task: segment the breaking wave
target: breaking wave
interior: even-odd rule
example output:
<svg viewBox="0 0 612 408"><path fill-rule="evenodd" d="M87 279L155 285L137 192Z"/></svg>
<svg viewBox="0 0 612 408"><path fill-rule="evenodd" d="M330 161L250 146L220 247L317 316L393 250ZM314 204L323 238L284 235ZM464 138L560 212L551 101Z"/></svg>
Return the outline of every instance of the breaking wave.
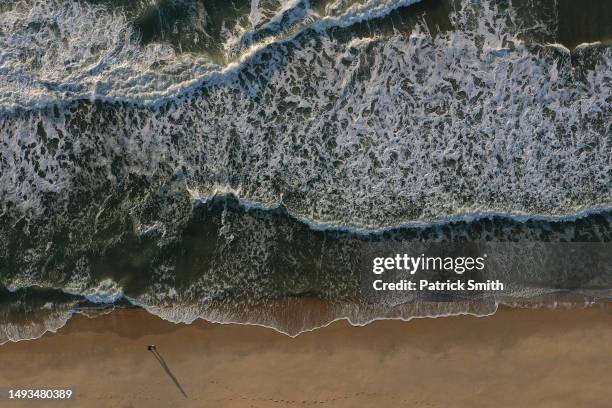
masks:
<svg viewBox="0 0 612 408"><path fill-rule="evenodd" d="M10 254L9 262L17 273L3 269L3 283L12 291L4 294L6 305L1 309L12 311L2 319L0 341L30 338L63 325L74 312L136 305L164 319L174 322L189 323L197 319L223 323L231 322L262 325L293 336L343 318L358 326L379 319L404 319L467 314L485 316L494 313L500 305L519 307L577 307L612 299L612 262L606 267L587 251L590 245L602 245L610 251L612 214L608 210L562 220L536 219L521 220L499 216L377 231L313 228L289 215L283 208L265 209L243 206L232 196L212 199L195 207L192 216L177 239L164 241L155 229L141 232L128 225L122 240L106 243L106 247L96 249L87 241L82 248L68 247L58 239L41 254L25 251ZM590 260L575 267L566 263L547 270L534 268L533 260L508 262L512 267L491 268L488 278L501 278L509 287L502 293L484 293L468 297L460 295L441 298L415 297L411 294L387 299L370 298L364 285L361 262L371 246L385 246L442 243L448 246L466 242L490 244L488 252L502 263L511 256L495 248L496 243L540 243L534 249L540 258L551 245L579 245L568 248ZM533 249L518 247L520 258ZM24 248L27 244L22 240L15 247Z"/></svg>
<svg viewBox="0 0 612 408"><path fill-rule="evenodd" d="M12 314L3 318L0 341L28 338L58 327L84 305L134 304L172 321L210 320L252 322L295 334L343 317L358 325L380 317L404 318L462 313L485 315L520 298L571 297L571 305L607 297L608 277L586 275L579 288L556 278L531 287L520 287L509 297L450 302L406 303L392 307L359 302L359 278L350 267L361 242L391 238L406 241L611 241L610 212L612 205L612 141L611 135L612 50L606 37L570 48L559 43L556 3L457 0L237 1L232 9L220 1L167 0L158 2L25 0L0 4L0 283ZM312 309L274 306L309 297L325 301Z"/></svg>

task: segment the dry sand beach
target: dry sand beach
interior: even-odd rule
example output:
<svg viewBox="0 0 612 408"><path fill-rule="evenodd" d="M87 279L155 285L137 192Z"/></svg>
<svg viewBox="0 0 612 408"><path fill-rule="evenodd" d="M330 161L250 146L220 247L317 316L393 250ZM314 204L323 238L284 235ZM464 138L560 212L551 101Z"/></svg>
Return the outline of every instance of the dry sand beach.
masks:
<svg viewBox="0 0 612 408"><path fill-rule="evenodd" d="M566 310L501 309L495 316L483 318L466 317L376 322L364 327L353 327L345 322L337 322L327 327L292 338L262 327L212 324L200 321L190 325L174 325L139 310L121 310L93 319L82 316L75 317L60 331L37 340L6 344L0 348L0 383L3 388L65 387L74 389L73 400L48 404L54 407L280 407L303 406L362 407L609 407L612 402L610 371L612 364L612 306L607 304L584 309ZM10 407L47 405L41 402L26 404L4 400L0 405ZM146 347L154 343L169 373ZM187 396L183 396L172 375Z"/></svg>

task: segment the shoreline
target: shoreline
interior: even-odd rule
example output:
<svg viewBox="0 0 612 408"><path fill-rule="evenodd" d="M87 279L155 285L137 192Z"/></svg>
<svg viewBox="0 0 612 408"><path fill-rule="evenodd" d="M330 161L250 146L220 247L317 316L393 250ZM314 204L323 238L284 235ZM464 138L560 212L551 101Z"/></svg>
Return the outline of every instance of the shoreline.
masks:
<svg viewBox="0 0 612 408"><path fill-rule="evenodd" d="M609 296L599 297L594 295L578 294L569 292L544 293L533 298L517 299L513 302L506 299L492 302L481 299L473 301L467 301L407 303L391 307L378 307L374 305L360 305L351 302L336 303L311 297L290 297L265 304L245 306L238 303L223 307L212 307L204 313L187 318L178 316L161 309L151 308L129 301L124 305L103 304L67 309L54 316L31 321L25 320L17 320L0 327L0 347L6 344L34 341L62 330L70 321L79 316L91 318L123 311L139 311L160 319L170 324L189 325L199 321L211 324L228 325L239 325L265 328L288 337L293 338L327 327L338 322L343 322L352 327L362 327L381 321L409 322L414 320L462 317L486 318L494 315L501 309L559 310L580 309L595 307L612 307L612 301Z"/></svg>
<svg viewBox="0 0 612 408"><path fill-rule="evenodd" d="M608 296L598 298L594 295L558 292L542 294L533 298L517 299L513 302L506 299L492 303L482 299L474 301L426 302L419 304L408 303L389 308L379 308L374 305L365 306L350 302L342 303L335 303L311 297L290 297L261 305L251 305L245 308L239 303L223 307L211 307L207 312L187 318L177 316L162 309L151 308L128 301L125 305L102 304L68 309L50 318L44 318L31 321L24 320L11 322L7 327L0 326L0 348L7 344L34 341L61 330L74 319L80 316L92 318L124 311L135 311L145 313L170 324L181 325L189 325L199 321L217 325L238 325L264 328L291 338L322 329L337 323L342 322L352 327L362 327L382 321L410 322L414 320L462 317L484 318L493 316L503 309L556 310L582 309L596 307L612 307L612 299ZM12 335L7 332L15 331Z"/></svg>
<svg viewBox="0 0 612 408"><path fill-rule="evenodd" d="M256 407L327 405L336 407L368 406L452 406L456 407L515 406L546 407L605 406L612 398L612 392L606 379L612 360L612 302L579 309L511 309L503 306L492 316L480 318L459 316L441 319L383 320L364 326L353 326L345 321L338 321L317 330L292 338L264 327L235 324L208 323L200 320L188 325L167 322L140 309L122 309L93 318L78 314L56 333L50 333L37 340L0 345L0 383L5 391L9 388L61 387L73 389L76 397L59 405L93 407L184 406ZM183 396L169 375L146 347L154 343L167 367L187 396ZM24 403L0 399L0 406L28 406ZM38 406L58 406L57 402L37 401Z"/></svg>

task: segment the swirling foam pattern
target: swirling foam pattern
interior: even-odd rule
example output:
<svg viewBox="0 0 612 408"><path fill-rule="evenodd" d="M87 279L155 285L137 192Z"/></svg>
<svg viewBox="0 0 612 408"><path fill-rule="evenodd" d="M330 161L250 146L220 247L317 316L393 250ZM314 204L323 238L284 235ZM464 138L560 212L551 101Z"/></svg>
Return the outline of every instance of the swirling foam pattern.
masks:
<svg viewBox="0 0 612 408"><path fill-rule="evenodd" d="M352 292L355 281L336 277L328 287L310 276L303 285L283 287L270 257L272 243L281 235L296 249L303 245L298 232L307 227L373 230L438 222L472 214L492 213L568 220L558 236L573 236L573 214L605 211L586 235L609 239L609 209L612 205L612 140L611 135L612 49L604 43L585 44L572 50L554 42L554 13L541 20L537 4L466 0L448 1L447 27L435 27L421 14L428 3L402 0L320 1L239 1L231 11L216 2L177 1L139 2L26 0L0 5L0 283L14 291L33 286L53 288L97 302L126 298L149 308L185 303L194 316L202 316L201 301L233 297L248 282L250 300L313 291L329 299ZM197 242L210 250L211 258L187 265L169 250L185 251L185 235L193 226L195 210L218 194L234 194L243 205L285 212L293 221L279 226L244 219L239 228L222 222ZM241 242L249 235L256 245L248 252L230 245L232 257L251 266L249 272L234 274L238 266L215 263L215 256L231 256L209 242ZM105 267L115 250L131 260ZM538 224L536 238L550 228Z"/></svg>

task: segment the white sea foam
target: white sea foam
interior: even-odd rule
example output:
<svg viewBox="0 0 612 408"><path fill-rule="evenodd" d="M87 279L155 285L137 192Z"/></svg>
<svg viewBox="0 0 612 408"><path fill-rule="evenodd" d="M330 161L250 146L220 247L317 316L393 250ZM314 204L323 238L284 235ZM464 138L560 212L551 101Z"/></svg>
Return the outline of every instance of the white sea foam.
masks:
<svg viewBox="0 0 612 408"><path fill-rule="evenodd" d="M67 293L83 296L84 298L93 303L104 304L110 304L123 298L123 289L113 280L108 278L101 281L95 286L92 287L88 286L79 291L75 291L70 288L63 288L62 290Z"/></svg>
<svg viewBox="0 0 612 408"><path fill-rule="evenodd" d="M174 92L181 87L181 82L188 82L212 70L216 65L188 54L178 54L168 45L157 43L141 46L137 34L125 15L106 8L85 3L50 0L19 2L0 14L0 103L0 108L28 107L45 106L53 102L87 97L96 98L125 98L146 102Z"/></svg>
<svg viewBox="0 0 612 408"><path fill-rule="evenodd" d="M110 106L111 114L106 120L87 116L88 128L75 129L73 114L60 111L57 119L44 112L7 118L3 125L3 170L0 180L5 201L14 202L27 217L42 211L41 193L77 190L74 179L92 170L74 167L66 158L67 150L104 148L91 165L108 180L117 181L112 169L112 157L121 157L125 171L150 178L163 177L168 168L181 181L170 188L198 199L229 190L245 201L271 206L281 203L296 217L320 224L371 229L446 218L464 214L497 213L526 215L559 216L612 206L610 162L612 143L609 132L612 59L609 47L597 50L593 66L581 80L576 79L570 57L557 46L528 45L520 41L512 8L501 10L486 1L475 7L468 1L452 18L455 30L434 38L420 25L411 32L373 38L358 36L345 43L325 35L307 36L269 45L201 86L206 90L155 109ZM106 94L150 92L142 78L124 87L108 86ZM58 149L52 153L39 141L41 127L48 139L57 140ZM167 219L152 219L141 223L172 231ZM80 6L68 11L84 19ZM124 28L111 31L116 39ZM380 2L377 13L387 12ZM118 45L109 40L108 49Z"/></svg>
<svg viewBox="0 0 612 408"><path fill-rule="evenodd" d="M513 7L501 10L492 2L465 2L452 17L454 30L433 38L423 25L409 33L371 36L353 34L345 41L326 34L326 27L342 27L385 14L408 1L336 2L321 15L295 13L291 26L305 29L286 32L272 24L290 9L275 6L263 9L253 0L251 27L244 28L236 39L267 27L272 33L264 42L255 44L232 66L219 67L198 56L177 53L167 44L140 45L125 16L79 2L41 1L4 11L0 20L0 108L28 107L23 111L3 110L0 119L0 210L23 235L61 226L70 230L69 249L88 250L91 236L129 218L137 237L159 234L170 242L191 215L193 204L223 194L235 194L245 206L273 209L280 205L315 229L338 228L371 231L399 225L430 225L433 220L467 220L493 214L514 214L520 219L566 220L612 206L610 102L612 91L612 54L605 44L581 45L572 52L557 44L540 45L522 43ZM221 322L244 322L273 327L292 335L343 317L358 325L380 318L493 313L500 300L489 302L483 310L467 304L420 310L406 308L392 312L343 305L322 320L309 315L286 326L272 314L240 315L240 310L209 309L207 303L242 285L252 284L255 299L271 285L270 248L281 231L245 218L239 226L224 218L217 242L221 251L240 241L240 231L249 232L240 257L215 261L184 291L177 289L173 259L155 268L148 292L127 300L169 320L187 322L200 318ZM62 290L102 304L127 297L118 281L93 279L88 263L81 257ZM45 264L53 243L19 253L26 268L10 281L9 290L33 286L53 287L42 270L29 265ZM46 307L49 318L22 329L7 325L2 339L28 338L63 325L71 312ZM86 202L74 213L74 193L102 192L100 201ZM141 195L128 191L133 179L146 180L148 190ZM106 104L55 104L82 97L113 102ZM589 69L582 71L571 61L593 51ZM540 294L528 289L516 295L527 299ZM121 237L110 235L103 244L116 244ZM27 29L39 23L41 30ZM296 284L295 291L309 289Z"/></svg>
<svg viewBox="0 0 612 408"><path fill-rule="evenodd" d="M124 13L103 7L80 2L40 1L17 2L0 13L0 76L3 80L0 86L0 110L43 107L58 102L84 98L127 101L144 104L156 103L162 98L174 96L199 85L213 73L220 73L225 69L205 57L187 53L177 53L169 44L153 43L143 46L139 42L138 34ZM224 44L228 60L235 60L235 55L245 52L244 46L252 47L250 52L254 52L262 46L278 40L273 34L281 34L301 23L302 28L317 17L311 12L307 1L295 0L265 7L254 1L250 15L251 27L242 27L239 22L225 29ZM259 37L257 32L271 32ZM337 22L344 24L345 19L339 18ZM263 41L259 46L253 41Z"/></svg>
<svg viewBox="0 0 612 408"><path fill-rule="evenodd" d="M228 324L247 325L264 327L292 337L320 329L339 321L346 321L353 326L364 326L378 321L395 320L408 322L414 319L454 317L458 316L487 317L494 315L501 305L512 308L535 308L562 309L593 306L594 302L586 298L583 302L575 301L559 301L531 302L527 299L482 305L463 303L442 303L426 305L399 305L393 310L384 311L380 308L365 308L356 304L333 305L323 314L320 309L309 311L307 305L290 316L280 314L269 313L265 309L251 314L234 310L214 308L205 311L196 306L178 305L171 307L141 306L148 312L168 322L188 324L200 319L217 324ZM26 324L20 323L0 323L0 345L11 342L37 339L50 332L54 333L61 329L76 312L69 310L64 313L37 319ZM112 308L104 313L112 313ZM95 318L100 312L91 315ZM87 312L79 312L87 315Z"/></svg>
<svg viewBox="0 0 612 408"><path fill-rule="evenodd" d="M54 333L66 324L72 315L71 311L66 311L62 313L52 314L45 316L39 316L34 320L27 322L20 322L16 323L8 322L4 322L0 323L0 345L9 342L15 342L25 340L31 340L39 338L46 333L50 332Z"/></svg>

